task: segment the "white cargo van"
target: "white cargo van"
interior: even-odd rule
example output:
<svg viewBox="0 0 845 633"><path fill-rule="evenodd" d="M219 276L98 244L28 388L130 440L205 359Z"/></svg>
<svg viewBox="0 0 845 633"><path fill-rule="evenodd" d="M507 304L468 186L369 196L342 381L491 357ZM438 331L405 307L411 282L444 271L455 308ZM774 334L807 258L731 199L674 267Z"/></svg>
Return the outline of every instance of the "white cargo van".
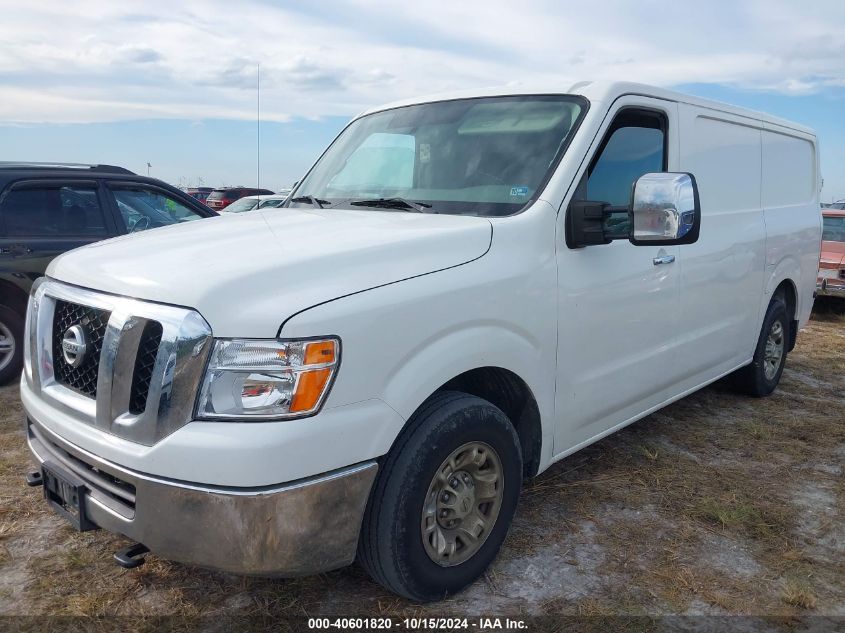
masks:
<svg viewBox="0 0 845 633"><path fill-rule="evenodd" d="M407 101L372 110L352 121L311 168L283 208L150 231L79 249L56 259L31 295L22 392L29 444L40 468L28 478L78 529L105 528L139 542L117 556L124 566L137 565L146 549L166 558L239 573L283 576L326 571L358 560L383 585L414 600L431 600L459 590L482 574L501 546L515 511L523 478L539 474L552 463L727 374L749 395L765 396L775 389L797 333L811 312L820 249L819 155L813 131L769 116L642 85L585 83L533 93L485 92Z"/></svg>

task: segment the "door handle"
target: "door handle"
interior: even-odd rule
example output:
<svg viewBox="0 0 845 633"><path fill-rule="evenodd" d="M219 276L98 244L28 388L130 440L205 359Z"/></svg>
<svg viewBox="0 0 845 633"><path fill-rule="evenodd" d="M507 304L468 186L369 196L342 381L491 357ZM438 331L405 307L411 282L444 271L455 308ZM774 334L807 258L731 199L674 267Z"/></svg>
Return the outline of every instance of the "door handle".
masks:
<svg viewBox="0 0 845 633"><path fill-rule="evenodd" d="M662 255L664 256L653 257L653 265L659 265L672 263L676 260L674 255Z"/></svg>
<svg viewBox="0 0 845 633"><path fill-rule="evenodd" d="M19 255L30 254L34 251L25 244L12 244L7 248L2 250L1 252L9 253L15 255Z"/></svg>

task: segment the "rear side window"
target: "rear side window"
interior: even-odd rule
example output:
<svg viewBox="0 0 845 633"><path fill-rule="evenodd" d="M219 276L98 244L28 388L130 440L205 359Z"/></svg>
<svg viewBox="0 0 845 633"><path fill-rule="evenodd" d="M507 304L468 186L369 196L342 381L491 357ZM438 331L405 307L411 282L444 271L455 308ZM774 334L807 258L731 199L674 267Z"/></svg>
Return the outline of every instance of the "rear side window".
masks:
<svg viewBox="0 0 845 633"><path fill-rule="evenodd" d="M168 195L158 190L140 187L122 187L113 189L115 201L128 231L133 232L200 219L201 215L175 198Z"/></svg>
<svg viewBox="0 0 845 633"><path fill-rule="evenodd" d="M95 186L71 185L60 185L52 186L46 182L44 186L28 186L12 189L3 198L0 210L6 234L11 237L96 237L109 235Z"/></svg>
<svg viewBox="0 0 845 633"><path fill-rule="evenodd" d="M822 239L825 241L845 242L845 216L827 216L823 218L823 232Z"/></svg>

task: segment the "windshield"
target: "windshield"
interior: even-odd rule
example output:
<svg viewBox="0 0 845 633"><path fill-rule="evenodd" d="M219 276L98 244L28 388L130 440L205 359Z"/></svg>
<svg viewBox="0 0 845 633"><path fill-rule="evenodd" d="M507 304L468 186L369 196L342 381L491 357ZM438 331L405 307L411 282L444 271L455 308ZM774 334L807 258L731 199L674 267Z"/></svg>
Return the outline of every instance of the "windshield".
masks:
<svg viewBox="0 0 845 633"><path fill-rule="evenodd" d="M822 240L827 241L845 242L845 216L827 216L823 218L823 231Z"/></svg>
<svg viewBox="0 0 845 633"><path fill-rule="evenodd" d="M398 108L365 116L351 123L334 142L296 190L288 204L311 207L317 199L327 207L344 207L347 202L359 203L352 208L367 208L361 202L381 200L381 208L385 208L384 199L402 199L431 206L417 208L428 212L496 216L508 215L517 212L536 196L559 159L586 109L584 99L570 96L539 96L535 95L468 99L430 103Z"/></svg>
<svg viewBox="0 0 845 633"><path fill-rule="evenodd" d="M113 190L115 200L129 232L134 232L179 223L197 220L203 217L194 210L186 206L182 203L160 192L140 187L120 187Z"/></svg>

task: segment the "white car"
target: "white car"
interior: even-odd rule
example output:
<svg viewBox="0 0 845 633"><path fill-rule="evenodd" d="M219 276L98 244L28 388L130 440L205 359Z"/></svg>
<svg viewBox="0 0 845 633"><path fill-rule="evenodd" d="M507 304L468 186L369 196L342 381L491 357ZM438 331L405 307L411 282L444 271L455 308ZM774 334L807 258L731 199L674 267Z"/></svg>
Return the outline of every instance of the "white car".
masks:
<svg viewBox="0 0 845 633"><path fill-rule="evenodd" d="M292 189L282 189L275 194L270 196L261 196L261 200L255 208L260 209L277 208L281 207L290 195Z"/></svg>
<svg viewBox="0 0 845 633"><path fill-rule="evenodd" d="M269 195L252 195L240 198L222 209L221 208L218 212L222 214L230 214L241 213L255 209L261 201L269 197Z"/></svg>
<svg viewBox="0 0 845 633"><path fill-rule="evenodd" d="M270 194L247 196L239 199L229 205L220 211L220 213L241 213L261 208L277 208L281 206L290 195L290 190L283 190L275 194Z"/></svg>
<svg viewBox="0 0 845 633"><path fill-rule="evenodd" d="M167 228L75 250L56 259L31 295L22 392L29 444L40 470L29 475L31 485L43 484L50 503L80 529L103 527L140 543L117 556L131 567L147 549L165 558L238 573L281 576L327 571L359 560L376 580L403 596L424 602L453 594L482 575L507 535L524 477L533 477L561 458L728 374L751 396L771 394L813 304L821 231L817 142L811 129L768 116L641 84L580 82L568 88L550 85L538 92L486 91L411 100L368 111L348 125L297 186L282 213L261 211Z"/></svg>

